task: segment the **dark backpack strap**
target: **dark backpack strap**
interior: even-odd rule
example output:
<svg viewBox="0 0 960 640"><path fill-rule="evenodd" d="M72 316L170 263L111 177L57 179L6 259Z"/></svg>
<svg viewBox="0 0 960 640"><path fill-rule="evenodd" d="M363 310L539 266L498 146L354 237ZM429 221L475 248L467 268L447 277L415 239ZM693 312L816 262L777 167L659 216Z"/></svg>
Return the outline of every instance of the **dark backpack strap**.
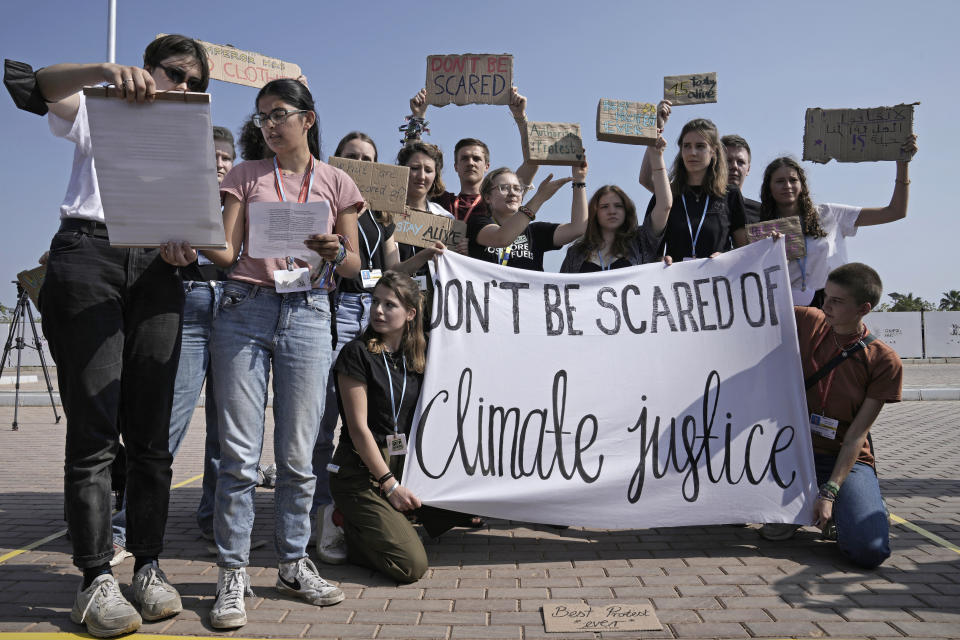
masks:
<svg viewBox="0 0 960 640"><path fill-rule="evenodd" d="M843 351L827 363L817 371L805 379L805 389L809 389L831 372L833 369L859 351L865 348L877 339L873 334L870 333L847 350Z"/></svg>

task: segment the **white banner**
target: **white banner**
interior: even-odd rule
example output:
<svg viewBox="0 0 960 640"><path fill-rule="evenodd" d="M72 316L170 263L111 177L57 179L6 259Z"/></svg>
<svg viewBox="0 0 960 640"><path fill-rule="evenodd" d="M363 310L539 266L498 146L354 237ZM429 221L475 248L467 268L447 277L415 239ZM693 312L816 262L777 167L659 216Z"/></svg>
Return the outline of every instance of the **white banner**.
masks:
<svg viewBox="0 0 960 640"><path fill-rule="evenodd" d="M863 320L870 332L887 344L902 358L923 358L923 320L921 312L917 311L910 312L878 312L868 314Z"/></svg>
<svg viewBox="0 0 960 640"><path fill-rule="evenodd" d="M436 269L428 366L411 437L403 481L424 503L474 514L522 521L606 528L626 528L750 522L811 522L816 483L784 243L769 240L713 258L666 266L656 264L591 274L540 273L507 268L445 252Z"/></svg>
<svg viewBox="0 0 960 640"><path fill-rule="evenodd" d="M960 311L935 311L933 312L924 312L924 326L926 345L926 357L930 358L939 357L960 357Z"/></svg>

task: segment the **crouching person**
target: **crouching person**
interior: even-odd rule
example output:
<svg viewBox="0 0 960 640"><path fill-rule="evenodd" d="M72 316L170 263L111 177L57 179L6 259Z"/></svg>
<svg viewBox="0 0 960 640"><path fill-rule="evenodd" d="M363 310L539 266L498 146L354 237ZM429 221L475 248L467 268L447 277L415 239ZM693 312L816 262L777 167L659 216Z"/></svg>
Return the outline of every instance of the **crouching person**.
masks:
<svg viewBox="0 0 960 640"><path fill-rule="evenodd" d="M815 522L829 538L835 534L839 549L854 564L870 569L878 566L890 556L888 515L880 492L870 431L885 403L901 401L902 363L894 350L871 334L862 320L878 303L882 292L882 283L876 271L864 264L850 263L833 270L826 281L823 308L795 307L800 352L807 389L806 393L819 493L815 506ZM789 524L766 524L759 530L763 537L774 540L791 538L798 526Z"/></svg>

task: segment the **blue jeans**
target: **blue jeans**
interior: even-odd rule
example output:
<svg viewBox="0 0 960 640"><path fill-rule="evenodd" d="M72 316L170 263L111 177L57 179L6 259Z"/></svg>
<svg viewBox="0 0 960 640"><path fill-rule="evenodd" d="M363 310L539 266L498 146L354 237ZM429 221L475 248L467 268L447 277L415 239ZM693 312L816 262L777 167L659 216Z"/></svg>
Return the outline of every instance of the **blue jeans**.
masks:
<svg viewBox="0 0 960 640"><path fill-rule="evenodd" d="M328 295L320 291L278 294L274 289L236 281L224 281L221 303L211 337L212 373L219 410L221 460L216 491L214 533L219 555L218 565L231 569L249 564L250 539L254 518L254 493L257 482L257 469L263 442L268 379L272 362L273 372L274 452L277 468L275 495L275 547L280 563L305 557L311 531L310 514L316 477L312 474L312 455L324 407L326 386L331 360L331 319Z"/></svg>
<svg viewBox="0 0 960 640"><path fill-rule="evenodd" d="M210 359L208 346L211 329L220 300L221 282L188 281L183 281L184 297L184 306L180 348L180 357L176 377L169 430L169 450L172 456L176 455L185 437L207 374ZM204 463L203 490L196 514L197 524L201 531L213 533L214 496L220 457L215 396L212 383L207 383L205 405L206 429ZM122 546L126 546L126 505L124 501L124 507L113 516L113 540Z"/></svg>
<svg viewBox="0 0 960 640"><path fill-rule="evenodd" d="M843 483L833 509L833 519L836 526L838 547L850 561L862 567L870 569L877 567L890 556L889 533L889 517L881 495L877 476L873 467L861 462L857 462ZM818 485L828 481L837 459L831 455L814 454Z"/></svg>
<svg viewBox="0 0 960 640"><path fill-rule="evenodd" d="M313 453L313 471L317 478L311 513L315 513L319 506L332 503L327 466L332 457L334 446L333 439L339 415L335 384L335 378L331 369L327 385L325 406L319 434ZM336 299L337 344L332 356L332 363L335 363L342 347L362 333L369 321L372 294L338 293Z"/></svg>

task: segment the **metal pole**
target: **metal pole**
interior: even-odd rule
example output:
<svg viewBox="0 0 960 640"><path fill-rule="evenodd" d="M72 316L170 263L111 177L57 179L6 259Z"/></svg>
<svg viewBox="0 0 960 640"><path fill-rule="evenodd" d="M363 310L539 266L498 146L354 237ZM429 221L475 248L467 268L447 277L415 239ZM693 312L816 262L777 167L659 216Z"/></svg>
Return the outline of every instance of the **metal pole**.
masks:
<svg viewBox="0 0 960 640"><path fill-rule="evenodd" d="M107 61L111 63L116 63L116 0L108 0L108 31L107 54Z"/></svg>

